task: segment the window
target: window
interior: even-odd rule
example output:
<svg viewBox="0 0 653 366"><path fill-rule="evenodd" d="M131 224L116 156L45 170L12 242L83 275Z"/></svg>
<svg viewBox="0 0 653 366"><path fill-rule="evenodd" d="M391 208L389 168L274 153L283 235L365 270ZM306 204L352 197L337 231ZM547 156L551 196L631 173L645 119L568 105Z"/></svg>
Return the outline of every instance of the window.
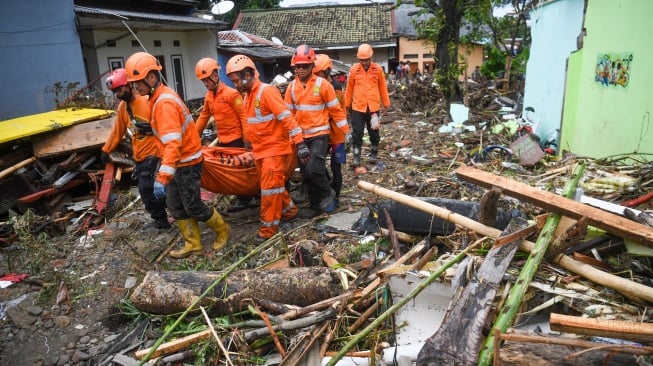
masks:
<svg viewBox="0 0 653 366"><path fill-rule="evenodd" d="M422 57L425 58L434 58L434 55L431 53L427 53L429 54L423 54Z"/></svg>
<svg viewBox="0 0 653 366"><path fill-rule="evenodd" d="M116 47L116 41L114 40L108 40L106 44L108 48L109 47Z"/></svg>
<svg viewBox="0 0 653 366"><path fill-rule="evenodd" d="M118 68L124 68L124 61L123 57L109 57L108 60L109 70L112 71Z"/></svg>
<svg viewBox="0 0 653 366"><path fill-rule="evenodd" d="M404 54L404 59L418 59L419 57L419 55L417 54L406 54L405 56Z"/></svg>
<svg viewBox="0 0 653 366"><path fill-rule="evenodd" d="M154 47L161 47L162 43L161 40L154 40Z"/></svg>
<svg viewBox="0 0 653 366"><path fill-rule="evenodd" d="M180 41L178 40L173 40L173 46L176 47L180 47Z"/></svg>
<svg viewBox="0 0 653 366"><path fill-rule="evenodd" d="M136 40L132 40L131 42L131 46L134 47L140 47L140 45L138 41Z"/></svg>

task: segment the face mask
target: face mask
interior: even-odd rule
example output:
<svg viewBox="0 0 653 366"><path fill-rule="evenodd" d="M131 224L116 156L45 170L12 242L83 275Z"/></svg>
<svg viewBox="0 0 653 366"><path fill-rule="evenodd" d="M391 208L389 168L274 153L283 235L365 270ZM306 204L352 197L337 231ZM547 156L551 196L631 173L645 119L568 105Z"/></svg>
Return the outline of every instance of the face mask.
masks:
<svg viewBox="0 0 653 366"><path fill-rule="evenodd" d="M124 101L128 102L132 100L132 95L131 91L126 91L120 96L118 96L118 98Z"/></svg>

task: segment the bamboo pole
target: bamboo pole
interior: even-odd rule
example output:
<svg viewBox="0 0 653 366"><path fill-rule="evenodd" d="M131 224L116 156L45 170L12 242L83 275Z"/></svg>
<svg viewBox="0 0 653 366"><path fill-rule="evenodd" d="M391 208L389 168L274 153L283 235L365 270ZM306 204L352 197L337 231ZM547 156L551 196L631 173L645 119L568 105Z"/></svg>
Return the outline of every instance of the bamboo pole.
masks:
<svg viewBox="0 0 653 366"><path fill-rule="evenodd" d="M551 214L544 225L536 242L534 249L530 254L508 296L495 321L492 329L497 329L502 333L506 331L511 324L518 311L524 295L528 289L529 285L546 253L547 249L553 238L556 229L562 217L560 214ZM478 366L487 366L491 364L493 357L495 332L491 331L486 339L479 355ZM585 169L584 163L576 167L572 179L567 182L563 191L563 195L568 198L572 196Z"/></svg>
<svg viewBox="0 0 653 366"><path fill-rule="evenodd" d="M21 168L26 166L32 163L38 159L36 157L32 157L27 159L26 159L8 168L1 171L0 172L0 179L20 169Z"/></svg>
<svg viewBox="0 0 653 366"><path fill-rule="evenodd" d="M568 256L561 254L552 261L570 271L576 273L593 282L620 292L628 297L641 299L653 303L653 288L600 270L592 266L578 261ZM412 197L360 180L357 185L362 189L393 200L448 221L468 228L482 235L496 239L501 236L501 231L492 227L486 226L464 216L446 209ZM531 252L535 245L532 241L521 240L519 244L521 250Z"/></svg>
<svg viewBox="0 0 653 366"><path fill-rule="evenodd" d="M588 318L552 313L550 315L550 322L551 330L586 335L623 339L643 343L649 343L653 342L653 324L649 323L642 323L630 321L625 321L595 318Z"/></svg>
<svg viewBox="0 0 653 366"><path fill-rule="evenodd" d="M430 284L444 273L448 268L462 260L467 254L470 251L484 241L480 240L462 251L449 261L442 265L434 271L416 287L402 299L389 308L369 325L355 336L355 337L341 348L335 356L329 360L327 366L333 366L343 357L359 342L366 337L375 329L379 326L390 316L403 306L414 298Z"/></svg>

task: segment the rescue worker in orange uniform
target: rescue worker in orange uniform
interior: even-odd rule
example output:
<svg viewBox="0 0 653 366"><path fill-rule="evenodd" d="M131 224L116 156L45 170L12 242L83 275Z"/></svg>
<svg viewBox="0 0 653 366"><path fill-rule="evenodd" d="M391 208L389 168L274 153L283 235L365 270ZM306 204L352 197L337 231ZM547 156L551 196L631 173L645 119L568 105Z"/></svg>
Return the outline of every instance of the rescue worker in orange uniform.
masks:
<svg viewBox="0 0 653 366"><path fill-rule="evenodd" d="M293 203L285 186L287 161L294 152L293 143L296 148L298 160L304 164L310 159L310 152L304 141L302 130L285 104L278 89L259 80L255 65L249 57L242 55L237 55L229 59L226 66L226 73L238 91L247 94L245 98L245 107L247 118L246 138L251 142L261 187L261 222L255 242L260 244L270 238L278 232L278 226L282 220L290 220L297 216L299 210Z"/></svg>
<svg viewBox="0 0 653 366"><path fill-rule="evenodd" d="M149 53L137 52L128 58L126 65L128 80L140 94L149 96L150 113L150 122L154 136L159 140L162 160L154 185L154 195L158 198L166 198L167 207L175 219L185 241L183 248L171 251L170 256L174 258L183 258L191 255L203 253L198 220L203 222L217 234L211 248L217 251L222 249L227 243L230 233L230 228L215 208L209 208L200 198L200 181L203 165L203 158L201 150L201 141L190 111L176 92L162 83L160 72L162 68L157 59Z"/></svg>
<svg viewBox="0 0 653 366"><path fill-rule="evenodd" d="M361 164L360 159L363 135L366 126L371 144L369 158L370 163L376 163L380 138L379 128L380 124L379 113L384 114L386 109L391 105L383 69L379 64L372 62L373 48L368 44L364 43L359 46L357 53L358 63L351 67L345 90L345 108L352 108L350 117L353 131L352 133L354 158L352 164L357 167Z"/></svg>
<svg viewBox="0 0 653 366"><path fill-rule="evenodd" d="M332 174L331 185L335 192L335 196L331 203L325 210L325 212L330 212L334 211L338 204L343 180L342 171L342 167L346 162L346 145L351 144L351 135L349 131L345 132L339 128L336 122L333 118L329 118L330 127L329 136L329 146L328 151L330 151L330 169ZM332 85L341 108L345 111L344 98L344 92L342 84L331 76L332 67L332 62L329 56L325 54L317 54L314 68L312 73L329 81Z"/></svg>
<svg viewBox="0 0 653 366"><path fill-rule="evenodd" d="M219 73L220 67L216 60L209 58L202 58L197 63L195 69L196 77L203 83L207 90L202 111L196 121L198 133L202 134L208 123L211 116L213 116L215 128L218 136L218 146L244 148L250 144L244 140L244 129L246 125L246 119L242 95L236 90L230 87L220 80ZM253 197L249 196L238 196L235 204L228 208L228 212L236 212L248 208Z"/></svg>
<svg viewBox="0 0 653 366"><path fill-rule="evenodd" d="M149 127L149 121L150 111L147 97L133 94L127 80L127 74L125 69L120 68L114 70L106 80L106 86L117 98L121 100L117 108L117 115L111 131L102 149L102 160L105 164L110 160L109 156L119 145L124 136L128 131L131 136L133 155L135 163L135 174L137 178L138 190L146 210L155 222L145 225L161 229L169 229L170 225L168 221L165 199L159 199L154 196L153 189L155 175L161 160L157 140Z"/></svg>
<svg viewBox="0 0 653 366"><path fill-rule="evenodd" d="M297 77L287 86L285 97L285 101L288 107L293 113L298 124L303 130L304 140L310 151L310 159L307 164L300 164L304 184L307 189L308 196L311 207L299 214L304 218L312 218L322 213L332 202L335 196L335 192L331 187L326 171L326 154L328 149L329 137L331 126L329 119L333 119L335 127L343 133L349 133L349 127L344 110L340 106L333 87L327 80L313 74L316 56L313 48L306 45L302 45L296 48L294 60Z"/></svg>

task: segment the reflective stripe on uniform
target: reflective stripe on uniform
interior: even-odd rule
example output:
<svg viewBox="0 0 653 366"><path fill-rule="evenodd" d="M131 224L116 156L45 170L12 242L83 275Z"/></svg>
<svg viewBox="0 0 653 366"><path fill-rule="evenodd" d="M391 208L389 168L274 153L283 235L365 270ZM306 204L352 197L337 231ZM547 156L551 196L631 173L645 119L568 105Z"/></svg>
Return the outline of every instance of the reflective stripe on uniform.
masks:
<svg viewBox="0 0 653 366"><path fill-rule="evenodd" d="M282 216L289 211L295 207L295 206L292 200L291 200L289 204L284 208L282 210Z"/></svg>
<svg viewBox="0 0 653 366"><path fill-rule="evenodd" d="M316 133L322 131L329 131L330 128L328 123L325 125L316 127L309 129L305 129L303 130L304 134L311 134Z"/></svg>
<svg viewBox="0 0 653 366"><path fill-rule="evenodd" d="M280 187L278 188L266 189L262 189L261 192L261 196L269 196L282 193L285 191L285 187Z"/></svg>
<svg viewBox="0 0 653 366"><path fill-rule="evenodd" d="M248 124L256 124L265 123L275 119L274 113L272 113L265 115L261 115L261 110L259 106L262 93L265 88L270 85L266 84L262 84L256 96L254 106L255 116L247 118Z"/></svg>
<svg viewBox="0 0 653 366"><path fill-rule="evenodd" d="M202 152L201 150L191 155L180 159L180 162L184 163L187 162L192 161L202 156Z"/></svg>
<svg viewBox="0 0 653 366"><path fill-rule="evenodd" d="M159 96L153 105L152 110L156 110L156 105L162 100L172 100L176 102L181 108L185 116L184 124L182 126L181 132L184 133L190 123L195 123L192 116L187 109L184 103L177 97L171 94L166 94L164 93ZM158 135L155 131L155 135L159 136Z"/></svg>
<svg viewBox="0 0 653 366"><path fill-rule="evenodd" d="M158 136L158 132L153 126L153 134L158 137L160 141L164 144L174 140L182 141L184 133L190 124L194 122L193 118L186 106L179 98L172 94L163 93L158 97L151 110L156 110L157 104L162 100L172 100L180 107L184 114L184 122L181 128L181 132L174 132L168 133L162 136ZM189 155L185 156L181 156L179 161L183 163L192 161L202 156L201 149ZM165 171L162 166L161 171L174 175L176 169L170 167L171 171Z"/></svg>
<svg viewBox="0 0 653 366"><path fill-rule="evenodd" d="M172 132L174 133L169 133L159 137L160 141L164 144L174 140L180 140L180 142L182 138L182 134L178 132Z"/></svg>
<svg viewBox="0 0 653 366"><path fill-rule="evenodd" d="M299 134L301 134L303 133L301 128L299 127L295 127L297 128L293 128L290 132L289 135L291 138Z"/></svg>
<svg viewBox="0 0 653 366"><path fill-rule="evenodd" d="M261 226L266 227L271 227L278 226L280 222L280 220L266 221L261 220Z"/></svg>
<svg viewBox="0 0 653 366"><path fill-rule="evenodd" d="M159 172L164 173L171 175L174 175L176 171L176 169L177 168L166 165L164 165L162 164L159 169Z"/></svg>

